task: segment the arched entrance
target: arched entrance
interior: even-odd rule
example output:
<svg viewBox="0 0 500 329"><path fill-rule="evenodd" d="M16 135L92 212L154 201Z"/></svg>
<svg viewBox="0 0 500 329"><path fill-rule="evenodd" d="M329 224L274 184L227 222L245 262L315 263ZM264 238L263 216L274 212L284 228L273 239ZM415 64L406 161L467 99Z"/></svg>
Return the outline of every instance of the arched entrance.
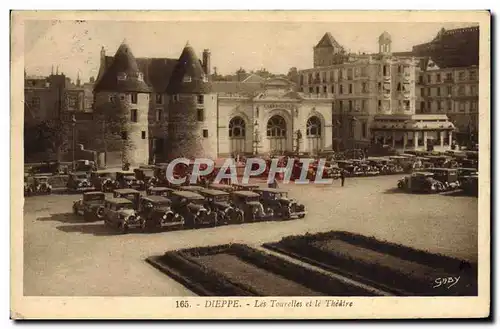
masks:
<svg viewBox="0 0 500 329"><path fill-rule="evenodd" d="M229 129L230 151L231 154L238 153L245 153L245 149L246 141L245 143L246 131L246 125L244 119L239 116L236 116L231 119L229 123Z"/></svg>
<svg viewBox="0 0 500 329"><path fill-rule="evenodd" d="M313 154L317 154L323 147L322 142L322 129L321 120L316 116L311 116L308 120L306 126L306 132L308 147L307 149Z"/></svg>
<svg viewBox="0 0 500 329"><path fill-rule="evenodd" d="M269 149L270 153L275 154L280 154L286 150L286 145L287 127L285 119L280 115L274 115L268 120L267 125L267 137L269 140Z"/></svg>

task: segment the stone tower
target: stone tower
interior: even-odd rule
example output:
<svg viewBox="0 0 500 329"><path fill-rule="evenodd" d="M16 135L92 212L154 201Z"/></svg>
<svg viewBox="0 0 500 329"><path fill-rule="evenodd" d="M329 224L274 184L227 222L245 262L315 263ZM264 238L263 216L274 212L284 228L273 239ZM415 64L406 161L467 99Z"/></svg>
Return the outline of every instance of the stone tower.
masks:
<svg viewBox="0 0 500 329"><path fill-rule="evenodd" d="M391 46L392 40L390 35L388 32L384 31L379 37L379 53L384 54L390 54L391 52Z"/></svg>
<svg viewBox="0 0 500 329"><path fill-rule="evenodd" d="M217 154L217 95L211 92L211 84L193 48L188 43L183 50L174 69L166 92L169 98L168 151L167 158L185 157L189 158L202 157L215 158Z"/></svg>
<svg viewBox="0 0 500 329"><path fill-rule="evenodd" d="M151 89L144 80L143 74L139 69L136 60L127 44L122 43L105 71L95 84L94 91L96 125L100 128L100 132L96 135L97 144L108 153L107 165L116 165L128 162L134 166L140 164L147 163L149 158L148 127L148 118L149 100Z"/></svg>

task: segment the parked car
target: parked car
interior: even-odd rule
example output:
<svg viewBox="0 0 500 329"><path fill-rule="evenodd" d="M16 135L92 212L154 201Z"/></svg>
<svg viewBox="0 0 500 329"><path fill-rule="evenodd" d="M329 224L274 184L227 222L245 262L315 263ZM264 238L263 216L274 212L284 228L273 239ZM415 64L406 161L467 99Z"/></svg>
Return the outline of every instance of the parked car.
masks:
<svg viewBox="0 0 500 329"><path fill-rule="evenodd" d="M140 198L141 195L139 191L133 189L127 188L123 189L115 189L113 192L113 197L116 198L123 198L128 200L132 202L134 207L134 209L138 209Z"/></svg>
<svg viewBox="0 0 500 329"><path fill-rule="evenodd" d="M171 188L165 187L151 187L146 190L146 194L149 195L154 195L166 197L168 198L175 190Z"/></svg>
<svg viewBox="0 0 500 329"><path fill-rule="evenodd" d="M184 220L171 209L172 201L164 197L155 195L150 195L140 199L139 207L138 211L141 219L141 227L145 230L153 228L159 229L165 226L184 225Z"/></svg>
<svg viewBox="0 0 500 329"><path fill-rule="evenodd" d="M155 182L154 175L154 167L148 166L144 166L146 167L141 167L134 169L134 173L137 180L140 181L144 182L146 188L153 186Z"/></svg>
<svg viewBox="0 0 500 329"><path fill-rule="evenodd" d="M113 172L102 170L97 171L91 172L90 180L95 189L104 192L112 192L114 188L115 184L115 175Z"/></svg>
<svg viewBox="0 0 500 329"><path fill-rule="evenodd" d="M234 191L252 191L258 188L260 187L258 186L260 185L247 183L248 184L243 183L239 183L237 184L233 184Z"/></svg>
<svg viewBox="0 0 500 329"><path fill-rule="evenodd" d="M217 226L217 214L214 212L210 213L204 206L205 198L197 193L186 191L176 191L171 194L172 208L177 215L184 221L184 226L188 228L192 228L204 225Z"/></svg>
<svg viewBox="0 0 500 329"><path fill-rule="evenodd" d="M52 190L52 186L49 182L49 176L43 175L36 175L32 177L32 181L30 191L30 193L34 195L45 194L51 194Z"/></svg>
<svg viewBox="0 0 500 329"><path fill-rule="evenodd" d="M428 172L432 172L434 175L434 179L438 180L439 181L445 186L445 190L452 190L457 189L460 187L460 183L457 169L443 168L431 168L427 169Z"/></svg>
<svg viewBox="0 0 500 329"><path fill-rule="evenodd" d="M79 172L90 172L94 170L96 170L96 165L94 161L87 160L83 159L78 159L80 160L75 160L74 165L74 171Z"/></svg>
<svg viewBox="0 0 500 329"><path fill-rule="evenodd" d="M31 196L33 193L33 178L28 175L30 174L24 174L24 196Z"/></svg>
<svg viewBox="0 0 500 329"><path fill-rule="evenodd" d="M95 188L90 181L89 178L88 174L85 172L75 172L69 174L68 182L67 183L67 187L68 191L73 192L86 192L95 190Z"/></svg>
<svg viewBox="0 0 500 329"><path fill-rule="evenodd" d="M126 171L118 171L120 172L116 172L115 189L122 189L127 188L141 190L145 190L146 188L145 182L141 180L136 179L135 173L134 172Z"/></svg>
<svg viewBox="0 0 500 329"><path fill-rule="evenodd" d="M265 209L263 205L260 201L260 195L254 192L245 190L239 190L241 191L236 191L231 194L232 202L235 208L243 212L245 222L254 222L274 217L274 211L270 208Z"/></svg>
<svg viewBox="0 0 500 329"><path fill-rule="evenodd" d="M93 192L89 192L83 193L82 199L78 200L73 203L73 213L84 217L84 219L88 221L97 219L100 220L104 217L104 209L105 195L103 192L95 191Z"/></svg>
<svg viewBox="0 0 500 329"><path fill-rule="evenodd" d="M295 200L288 197L288 192L279 189L269 188L259 188L254 191L259 194L264 207L272 209L276 217L279 217L283 219L289 219L293 217L304 218L306 213L304 205L299 203Z"/></svg>
<svg viewBox="0 0 500 329"><path fill-rule="evenodd" d="M140 227L141 223L140 217L139 217L134 209L133 203L129 200L121 198L113 198L105 200L104 207L104 213L103 217L105 225L111 227L116 228L122 233L128 233L129 229L133 228Z"/></svg>
<svg viewBox="0 0 500 329"><path fill-rule="evenodd" d="M244 219L244 213L239 209L235 208L231 205L230 194L226 192L220 190L210 189L205 189L199 192L205 199L205 207L211 212L217 212L218 222L226 224L233 223L243 223Z"/></svg>
<svg viewBox="0 0 500 329"><path fill-rule="evenodd" d="M398 181L398 188L411 192L436 193L441 192L445 190L444 184L434 178L434 174L431 172L416 172L412 174L403 178Z"/></svg>

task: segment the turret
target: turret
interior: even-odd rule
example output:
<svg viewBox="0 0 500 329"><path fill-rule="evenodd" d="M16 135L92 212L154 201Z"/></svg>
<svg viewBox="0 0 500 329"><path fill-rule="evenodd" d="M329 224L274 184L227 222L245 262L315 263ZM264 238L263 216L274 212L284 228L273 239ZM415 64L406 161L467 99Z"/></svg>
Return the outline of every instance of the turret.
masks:
<svg viewBox="0 0 500 329"><path fill-rule="evenodd" d="M384 31L379 37L379 53L384 54L390 54L391 52L391 46L392 40L390 35L388 32Z"/></svg>
<svg viewBox="0 0 500 329"><path fill-rule="evenodd" d="M204 69L193 48L187 43L180 56L166 91L170 98L168 134L169 138L169 153L167 157L171 159L177 157L215 157L217 144L217 122L216 118L217 110L217 96L211 93L211 85ZM209 53L204 52L204 61L203 66L209 67Z"/></svg>
<svg viewBox="0 0 500 329"><path fill-rule="evenodd" d="M147 162L149 157L148 119L149 103L149 94L151 89L146 83L129 46L125 43L122 43L107 68L105 68L101 78L95 83L94 92L96 115L101 118L102 134L95 139L102 139L101 146L105 147L107 152L113 152L113 154L121 154L122 159L115 159L115 162L128 163L135 165ZM112 162L107 159L108 165Z"/></svg>
<svg viewBox="0 0 500 329"><path fill-rule="evenodd" d="M210 78L211 72L211 54L209 49L204 49L203 54L203 60L202 62L204 71L207 77Z"/></svg>

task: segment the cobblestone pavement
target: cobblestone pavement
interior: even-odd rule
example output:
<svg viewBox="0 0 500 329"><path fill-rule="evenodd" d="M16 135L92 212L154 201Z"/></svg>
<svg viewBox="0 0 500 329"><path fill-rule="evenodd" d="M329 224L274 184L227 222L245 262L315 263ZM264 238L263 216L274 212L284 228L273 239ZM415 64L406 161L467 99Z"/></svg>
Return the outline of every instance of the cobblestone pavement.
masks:
<svg viewBox="0 0 500 329"><path fill-rule="evenodd" d="M145 234L140 232L121 235L105 228L102 222L86 223L71 214L72 201L78 199L80 195L58 195L30 197L25 200L24 233L24 295L81 296L137 296L194 295L190 291L150 266L143 260L148 256L161 254L168 250L234 242L257 245L266 242L276 241L284 236L335 230L343 230L367 235L417 248L473 261L477 261L477 213L478 199L473 197L444 195L406 194L398 191L395 187L400 175L347 179L344 187L340 187L340 181L336 181L331 185L280 185L293 197L305 204L309 214L305 218L284 222L266 222L201 229L171 231Z"/></svg>

